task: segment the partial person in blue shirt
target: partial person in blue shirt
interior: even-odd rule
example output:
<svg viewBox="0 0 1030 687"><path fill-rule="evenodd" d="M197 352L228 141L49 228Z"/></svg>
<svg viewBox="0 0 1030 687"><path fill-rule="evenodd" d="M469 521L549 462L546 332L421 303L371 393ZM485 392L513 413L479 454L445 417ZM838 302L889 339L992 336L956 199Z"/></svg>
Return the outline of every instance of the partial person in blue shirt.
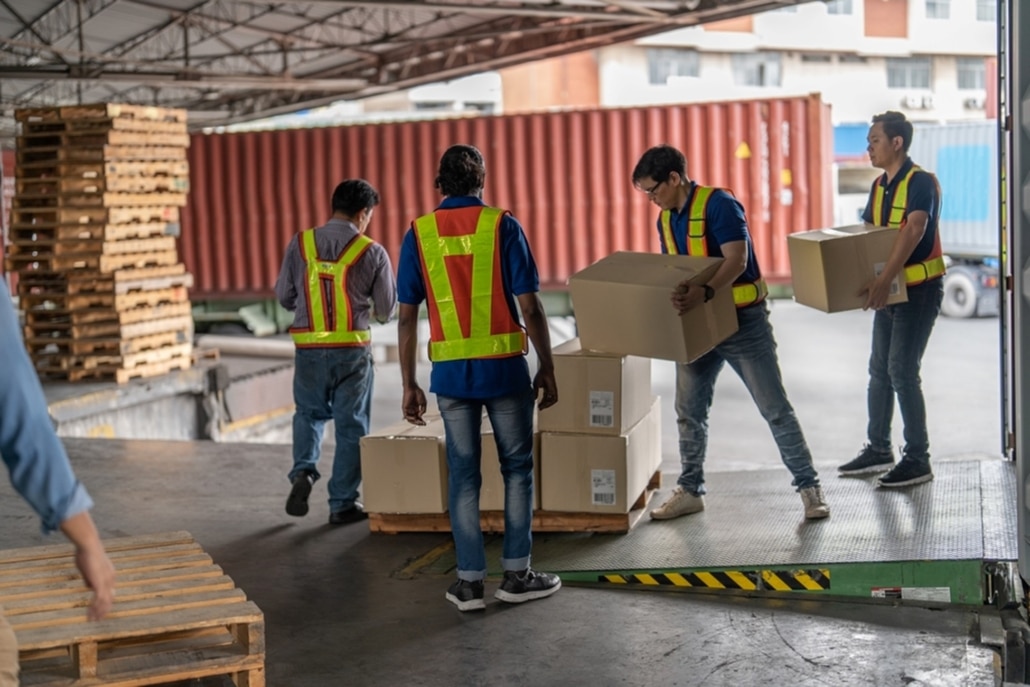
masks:
<svg viewBox="0 0 1030 687"><path fill-rule="evenodd" d="M398 325L404 417L413 424L425 424L426 398L415 377L419 305L427 301L430 325L431 391L436 394L444 425L448 471L448 506L457 559L457 579L448 589L444 597L462 611L484 610L484 580L487 568L480 519L482 417L485 409L493 430L505 487L505 527L501 565L505 575L494 597L511 604L548 597L562 586L559 577L530 568L533 491L533 421L535 400L541 392L540 409L553 405L558 399L546 315L537 293L540 278L520 224L504 210L487 206L481 199L487 170L481 152L471 145L454 145L441 156L436 186L446 198L435 211L417 218L403 240L398 273ZM527 334L537 354L540 368L532 379L525 359ZM525 327L520 323L516 300L525 320Z"/></svg>
<svg viewBox="0 0 1030 687"><path fill-rule="evenodd" d="M115 575L89 511L94 504L72 470L66 452L52 425L42 388L22 341L16 316L6 284L0 279L0 350L4 350L5 362L0 367L0 453L14 488L41 518L44 532L59 530L75 545L75 564L94 594L87 614L92 619L100 619L108 613L113 603ZM0 687L18 687L18 649L14 634L0 609Z"/></svg>

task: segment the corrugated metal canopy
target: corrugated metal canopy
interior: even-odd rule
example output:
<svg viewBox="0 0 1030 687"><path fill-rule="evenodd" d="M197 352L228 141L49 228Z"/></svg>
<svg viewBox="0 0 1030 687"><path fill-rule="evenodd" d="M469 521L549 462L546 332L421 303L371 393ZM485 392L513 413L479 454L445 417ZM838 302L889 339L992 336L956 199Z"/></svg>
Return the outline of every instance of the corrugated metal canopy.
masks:
<svg viewBox="0 0 1030 687"><path fill-rule="evenodd" d="M118 102L188 108L193 126L226 124L298 110L342 99L354 99L640 37L675 28L797 4L801 0L473 0L469 2L396 0L369 1L329 0L0 0L0 137L13 134L13 109L96 102Z"/></svg>

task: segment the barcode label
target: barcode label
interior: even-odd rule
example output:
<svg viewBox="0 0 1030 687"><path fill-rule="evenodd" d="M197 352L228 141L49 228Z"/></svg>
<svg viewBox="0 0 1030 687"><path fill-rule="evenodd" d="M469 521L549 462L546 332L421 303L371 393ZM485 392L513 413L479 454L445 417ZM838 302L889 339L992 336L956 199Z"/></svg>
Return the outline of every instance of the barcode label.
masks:
<svg viewBox="0 0 1030 687"><path fill-rule="evenodd" d="M610 428L614 426L614 392L608 391L589 391L589 425L592 427L599 427Z"/></svg>
<svg viewBox="0 0 1030 687"><path fill-rule="evenodd" d="M890 285L889 295L892 296L900 294L900 277L893 279ZM876 276L879 276L885 269L885 262L874 263L874 271Z"/></svg>
<svg viewBox="0 0 1030 687"><path fill-rule="evenodd" d="M614 470L591 470L591 483L592 505L611 506L616 504L616 474Z"/></svg>

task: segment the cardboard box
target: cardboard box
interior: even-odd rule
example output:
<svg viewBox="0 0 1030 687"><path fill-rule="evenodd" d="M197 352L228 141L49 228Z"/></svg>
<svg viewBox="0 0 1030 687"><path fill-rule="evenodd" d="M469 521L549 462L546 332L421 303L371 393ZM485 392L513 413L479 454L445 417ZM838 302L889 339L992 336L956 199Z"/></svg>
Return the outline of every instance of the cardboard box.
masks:
<svg viewBox="0 0 1030 687"><path fill-rule="evenodd" d="M847 226L796 233L788 236L788 248L795 300L799 303L830 313L863 308L866 298L860 291L882 271L893 247L897 234L896 230L862 225ZM888 304L907 302L907 292L902 272L892 283Z"/></svg>
<svg viewBox="0 0 1030 687"><path fill-rule="evenodd" d="M730 286L719 289L712 300L680 316L670 304L670 294L684 280L697 285L707 283L722 262L721 258L626 252L616 252L570 277L570 292L581 344L583 349L685 362L692 362L737 331L738 323Z"/></svg>
<svg viewBox="0 0 1030 687"><path fill-rule="evenodd" d="M651 360L647 358L582 350L579 338L575 338L554 348L553 355L559 400L555 405L539 412L539 430L549 432L578 432L611 435L620 435L636 424L649 411L651 404Z"/></svg>
<svg viewBox="0 0 1030 687"><path fill-rule="evenodd" d="M418 426L402 421L361 438L362 498L366 511L373 513L442 513L448 511L447 467L443 420L436 416L426 416L427 425Z"/></svg>
<svg viewBox="0 0 1030 687"><path fill-rule="evenodd" d="M489 426L489 421L484 418L484 429L482 435L482 452L481 463L482 485L480 495L480 511L504 511L504 488L503 477L501 473L499 458L493 433ZM537 511L541 506L541 496L540 483L541 479L540 442L540 432L534 432L534 493L533 506Z"/></svg>
<svg viewBox="0 0 1030 687"><path fill-rule="evenodd" d="M661 464L661 423L660 400L655 398L647 415L625 434L618 436L548 432L541 434L541 474L542 510L547 511L613 513L627 513L645 490L650 480Z"/></svg>

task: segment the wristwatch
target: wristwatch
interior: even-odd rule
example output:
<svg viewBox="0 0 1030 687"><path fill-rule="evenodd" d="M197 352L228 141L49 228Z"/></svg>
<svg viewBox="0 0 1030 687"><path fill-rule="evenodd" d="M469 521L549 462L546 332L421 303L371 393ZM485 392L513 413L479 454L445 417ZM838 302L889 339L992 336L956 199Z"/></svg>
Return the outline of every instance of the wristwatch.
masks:
<svg viewBox="0 0 1030 687"><path fill-rule="evenodd" d="M711 286L707 284L703 284L702 287L704 290L704 302L709 302L713 297L714 299L715 291Z"/></svg>

